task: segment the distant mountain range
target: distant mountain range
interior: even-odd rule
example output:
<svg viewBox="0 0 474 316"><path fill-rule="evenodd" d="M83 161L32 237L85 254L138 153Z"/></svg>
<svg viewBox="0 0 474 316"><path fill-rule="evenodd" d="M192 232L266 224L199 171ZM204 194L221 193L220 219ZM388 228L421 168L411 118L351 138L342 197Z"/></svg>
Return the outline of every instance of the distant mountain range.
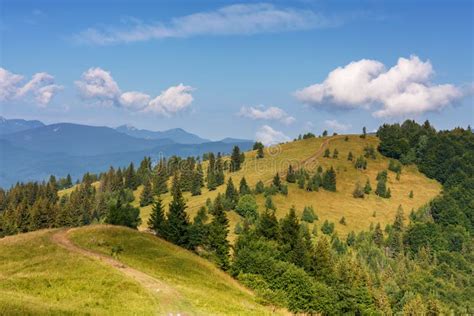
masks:
<svg viewBox="0 0 474 316"><path fill-rule="evenodd" d="M1 116L0 117L0 135L8 134L18 132L29 129L39 127L45 126L46 125L41 122L36 120L29 120L31 121L20 119L7 119Z"/></svg>
<svg viewBox="0 0 474 316"><path fill-rule="evenodd" d="M91 126L67 123L62 123L46 125L38 121L12 120L1 118L0 125L0 187L7 187L19 181L43 180L53 174L59 177L64 177L69 173L74 178L79 178L86 172L99 172L106 171L110 166L121 167L128 165L132 161L137 165L145 156L149 156L156 160L160 158L175 155L184 157L201 155L208 152L230 153L234 145L238 145L243 151L252 148L253 141L240 139L226 138L221 141L210 141L179 128L160 132L149 131L123 126L116 128Z"/></svg>
<svg viewBox="0 0 474 316"><path fill-rule="evenodd" d="M117 131L137 138L150 139L170 139L177 143L186 144L198 144L208 142L211 140L202 138L194 134L188 132L180 128L176 128L163 131L151 131L142 129L138 129L132 126L128 125L123 125L116 128Z"/></svg>

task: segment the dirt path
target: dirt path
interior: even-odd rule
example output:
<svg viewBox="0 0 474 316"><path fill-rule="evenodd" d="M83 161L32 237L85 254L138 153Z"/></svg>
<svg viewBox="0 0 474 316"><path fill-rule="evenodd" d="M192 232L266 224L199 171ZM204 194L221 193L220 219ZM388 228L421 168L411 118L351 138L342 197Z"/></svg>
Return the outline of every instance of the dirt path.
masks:
<svg viewBox="0 0 474 316"><path fill-rule="evenodd" d="M68 233L75 229L61 229L52 235L52 240L53 242L69 251L97 260L113 268L118 270L126 276L132 278L149 291L150 291L153 296L158 297L161 313L166 312L165 314L177 312L173 311L179 303L180 294L173 288L161 281L147 274L132 268L117 260L109 256L80 247L74 244L68 237Z"/></svg>

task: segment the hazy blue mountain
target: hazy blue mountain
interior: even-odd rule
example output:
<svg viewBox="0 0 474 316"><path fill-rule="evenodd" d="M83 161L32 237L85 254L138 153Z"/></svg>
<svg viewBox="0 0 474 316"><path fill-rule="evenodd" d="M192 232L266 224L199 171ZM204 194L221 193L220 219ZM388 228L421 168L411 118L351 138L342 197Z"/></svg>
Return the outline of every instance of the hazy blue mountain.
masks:
<svg viewBox="0 0 474 316"><path fill-rule="evenodd" d="M202 138L194 134L188 132L180 128L176 128L163 131L153 131L142 129L138 129L132 126L128 125L123 125L116 128L116 130L127 135L139 138L148 139L169 139L177 143L186 144L198 144L208 142L210 142L210 140Z"/></svg>
<svg viewBox="0 0 474 316"><path fill-rule="evenodd" d="M37 120L33 120L13 119L7 119L1 116L0 117L0 135L2 135L9 134L26 130L30 129L44 126L45 125L41 122Z"/></svg>
<svg viewBox="0 0 474 316"><path fill-rule="evenodd" d="M144 156L150 156L155 162L161 157L168 157L174 155L185 157L201 155L206 152L213 152L230 153L234 145L238 145L243 150L251 149L253 142L241 143L210 142L199 144L164 144L147 149L138 151L128 151L89 156L75 155L67 154L63 152L43 152L22 148L15 145L4 139L0 139L0 187L7 188L19 181L23 182L30 181L38 181L45 180L52 174L58 177L63 177L69 174L75 179L80 178L86 172L92 172L97 173L105 171L111 166L118 167L126 166L133 161L137 166Z"/></svg>
<svg viewBox="0 0 474 316"><path fill-rule="evenodd" d="M159 145L175 143L169 139L149 140L136 138L119 132L114 129L107 127L100 127L83 125L68 123L59 123L27 130L11 134L0 136L11 144L16 147L22 148L33 151L47 153L62 153L70 155L83 156L87 156L143 150L153 148Z"/></svg>
<svg viewBox="0 0 474 316"><path fill-rule="evenodd" d="M235 144L240 143L244 143L253 142L252 140L242 139L232 138L228 137L223 139L219 141L225 143L231 143Z"/></svg>

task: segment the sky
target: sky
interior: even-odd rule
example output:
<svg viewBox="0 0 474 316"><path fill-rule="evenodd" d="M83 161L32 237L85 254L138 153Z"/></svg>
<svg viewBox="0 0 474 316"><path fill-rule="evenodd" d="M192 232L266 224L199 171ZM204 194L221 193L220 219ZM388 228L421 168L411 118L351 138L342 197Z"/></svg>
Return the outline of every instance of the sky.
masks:
<svg viewBox="0 0 474 316"><path fill-rule="evenodd" d="M266 143L285 141L307 132L319 134L324 130L341 133L359 133L364 125L371 132L382 124L414 119L420 122L429 119L438 130L474 124L474 24L473 1L328 1L316 0L259 2L203 1L89 1L48 1L0 0L0 115L9 118L38 119L46 123L66 122L115 127L126 123L142 129L161 130L178 127L211 139L230 137L258 139Z"/></svg>

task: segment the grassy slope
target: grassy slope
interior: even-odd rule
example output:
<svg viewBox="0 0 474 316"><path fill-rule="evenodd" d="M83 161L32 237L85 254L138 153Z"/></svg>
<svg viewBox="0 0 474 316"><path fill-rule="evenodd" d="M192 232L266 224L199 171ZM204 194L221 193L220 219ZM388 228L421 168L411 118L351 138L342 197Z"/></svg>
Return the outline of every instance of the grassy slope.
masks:
<svg viewBox="0 0 474 316"><path fill-rule="evenodd" d="M140 233L134 230L121 227L99 226L86 227L71 232L71 238L74 242L82 247L109 255L112 245L121 245L125 251L119 256L119 260L136 269L144 272L172 286L177 291L174 300L176 304L176 312L183 312L187 315L196 313L201 315L218 314L234 315L257 314L261 315L268 314L270 310L259 305L255 300L253 294L239 284L228 275L218 269L209 262L188 251L148 234Z"/></svg>
<svg viewBox="0 0 474 316"><path fill-rule="evenodd" d="M377 147L378 139L372 135L363 140L357 135L349 135L349 141L345 141L343 136L331 137L327 147L333 152L336 147L339 152L339 159L325 158L310 159L321 148L321 144L329 138L316 138L287 143L282 145L271 153L266 150L264 159L255 160L255 152L247 152L243 169L230 175L237 187L243 175L252 188L260 179L269 185L276 172L286 174L289 162L294 166L304 165L306 170L314 171L319 164L325 169L333 166L337 172L337 193L321 190L317 192L307 192L298 188L295 184L289 185L289 193L287 197L280 195L274 196L273 199L278 209L277 216L283 217L293 204L301 214L303 207L312 204L320 219L317 223L318 228L324 220L328 219L336 224L336 231L343 236L352 230L357 231L368 229L371 223L376 223L380 222L382 226L393 221L398 206L402 205L407 216L412 208L416 209L428 202L440 192L441 186L435 181L427 178L418 171L415 166L404 167L400 181L395 180L395 174L389 171L389 177L388 186L391 190L392 198L388 199L381 198L372 193L364 199L356 199L351 196L355 183L359 180L363 186L368 177L374 191L376 186L376 176L378 172L387 168L389 160L377 153L377 160L368 159L368 169L363 171L356 170L353 166L353 162L347 160L347 155L351 150L355 158L363 153L363 148L368 144ZM184 193L187 199L188 211L191 217L204 205L207 198L214 199L220 191L222 193L226 190L224 185L211 192L204 188L201 196L192 197L189 193ZM143 219L141 229L146 229L146 225L152 206L141 208L142 218ZM230 212L229 217L232 231L235 224L240 220L238 215L234 212ZM167 193L162 197L166 206L172 198ZM257 201L263 210L264 198L261 194ZM343 215L346 219L347 225L340 225L339 221ZM137 198L135 202L137 207L141 188L135 192ZM414 193L414 198L410 199L408 195L411 189ZM226 173L226 181L230 174ZM236 237L232 233L231 240ZM372 217L375 211L377 217Z"/></svg>
<svg viewBox="0 0 474 316"><path fill-rule="evenodd" d="M162 305L176 313L183 313L187 315L197 315L225 314L234 315L257 314L261 315L270 314L270 310L257 303L254 295L230 277L207 261L187 251L147 234L121 227L99 225L79 228L70 233L72 240L81 246L109 255L112 246L121 245L125 250L119 257L123 262L164 282L175 295L164 302L160 293L150 293L138 283L111 267L100 262L66 250L50 241L54 230L46 230L7 237L0 240L0 315L77 314L149 315L164 313Z"/></svg>
<svg viewBox="0 0 474 316"><path fill-rule="evenodd" d="M47 314L116 314L124 315L137 314L152 314L156 311L158 304L139 284L132 280L124 278L121 273L90 259L70 254L68 251L52 243L50 239L52 231L40 231L8 237L0 239L0 314L4 315Z"/></svg>

